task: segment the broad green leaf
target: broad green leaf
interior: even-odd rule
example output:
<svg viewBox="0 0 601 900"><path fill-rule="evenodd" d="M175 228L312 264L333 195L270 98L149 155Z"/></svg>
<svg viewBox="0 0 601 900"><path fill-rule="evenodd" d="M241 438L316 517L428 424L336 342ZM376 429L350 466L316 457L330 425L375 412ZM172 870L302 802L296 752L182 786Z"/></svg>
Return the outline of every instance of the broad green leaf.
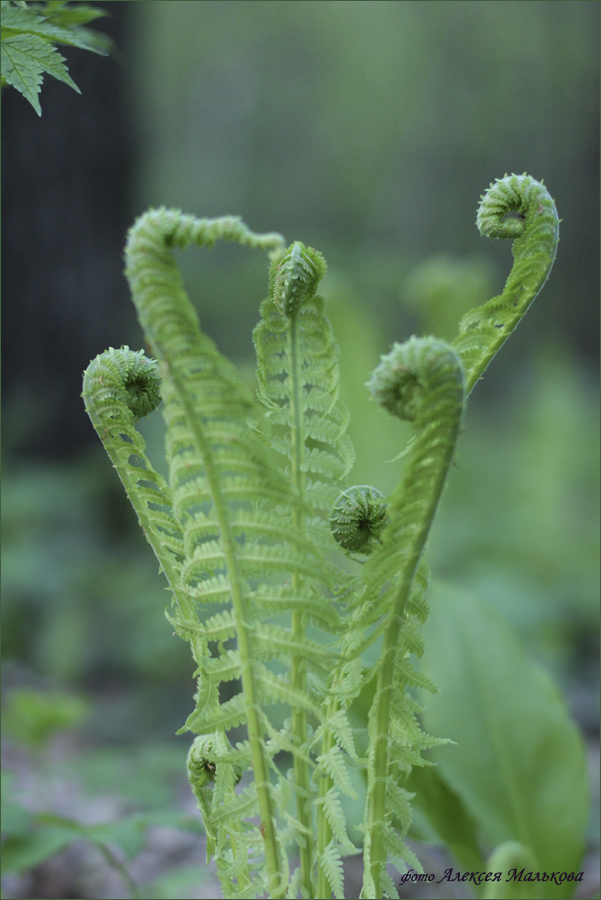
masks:
<svg viewBox="0 0 601 900"><path fill-rule="evenodd" d="M585 757L580 735L550 677L529 659L518 639L502 619L481 600L438 583L431 599L432 613L425 630L428 650L426 669L439 688L437 697L429 697L423 723L429 732L452 739L457 745L438 749L431 754L438 761L441 776L461 798L490 848L515 840L533 851L541 872L578 872L582 857L584 833L588 815L588 795ZM570 897L575 882L559 885L548 881L540 886L545 899Z"/></svg>
<svg viewBox="0 0 601 900"><path fill-rule="evenodd" d="M497 847L489 859L487 867L489 873L504 873L500 882L491 881L485 884L483 895L484 900L535 900L539 895L540 884L533 881L527 882L522 879L512 878L508 873L514 870L518 873L536 871L536 862L530 849L516 842L508 842Z"/></svg>
<svg viewBox="0 0 601 900"><path fill-rule="evenodd" d="M61 827L45 827L35 829L27 833L11 836L3 842L0 869L2 873L26 871L37 865L56 853L80 837L77 833L69 829Z"/></svg>
<svg viewBox="0 0 601 900"><path fill-rule="evenodd" d="M144 832L148 822L144 817L135 815L127 817L118 821L87 825L71 819L49 813L45 813L37 817L38 823L51 831L55 829L62 829L73 834L74 838L86 838L97 844L115 844L119 846L127 858L131 859L135 854L139 852L144 842Z"/></svg>
<svg viewBox="0 0 601 900"><path fill-rule="evenodd" d="M23 836L29 829L32 816L29 811L19 804L6 799L3 796L1 822L3 836Z"/></svg>
<svg viewBox="0 0 601 900"><path fill-rule="evenodd" d="M9 693L4 713L3 724L9 734L15 739L37 747L43 747L56 732L77 726L85 717L88 711L87 703L81 698L74 695L36 690L31 688L17 688Z"/></svg>
<svg viewBox="0 0 601 900"><path fill-rule="evenodd" d="M414 767L404 787L415 795L412 801L413 820L409 830L409 837L419 840L435 843L443 842L453 854L464 870L473 871L480 871L486 868L478 845L476 825L459 796L447 784L441 774L440 767L425 766L427 767Z"/></svg>

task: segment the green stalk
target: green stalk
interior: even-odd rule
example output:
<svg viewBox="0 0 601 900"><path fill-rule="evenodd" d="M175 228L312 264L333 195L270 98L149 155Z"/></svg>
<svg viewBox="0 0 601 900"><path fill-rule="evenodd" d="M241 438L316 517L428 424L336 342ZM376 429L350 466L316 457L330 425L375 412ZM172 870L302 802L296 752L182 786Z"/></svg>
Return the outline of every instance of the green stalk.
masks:
<svg viewBox="0 0 601 900"><path fill-rule="evenodd" d="M301 395L298 344L297 316L293 315L289 320L288 339L291 414L293 424L291 432L292 452L292 477L300 499L304 498L305 488L305 476L303 465L305 443L304 418ZM308 765L299 753L294 755L294 766L297 800L297 815L304 832L305 846L299 847L302 883L308 897L313 897L313 829L310 805L310 782ZM307 740L307 719L305 709L294 708L292 712L293 738L296 747L305 747ZM300 657L294 655L291 662L291 684L304 694L306 690L306 669ZM292 613L292 636L302 642L305 637L305 626L303 613L295 609ZM294 529L297 534L305 535L305 514L300 503L294 510ZM293 573L292 582L294 590L301 590L301 580L298 573Z"/></svg>

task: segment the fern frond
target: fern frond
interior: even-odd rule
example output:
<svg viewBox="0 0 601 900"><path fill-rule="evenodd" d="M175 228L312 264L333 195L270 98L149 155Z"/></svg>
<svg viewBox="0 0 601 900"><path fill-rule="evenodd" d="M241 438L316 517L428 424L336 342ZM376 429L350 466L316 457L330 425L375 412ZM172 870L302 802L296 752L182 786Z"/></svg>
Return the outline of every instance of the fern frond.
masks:
<svg viewBox="0 0 601 900"><path fill-rule="evenodd" d="M389 900L398 900L399 894L395 883L391 878L386 870L384 869L381 874L381 880L383 893L383 897Z"/></svg>
<svg viewBox="0 0 601 900"><path fill-rule="evenodd" d="M389 776L386 787L388 812L392 820L397 822L403 835L407 833L411 824L412 819L411 800L413 795L402 788L398 783L398 779Z"/></svg>
<svg viewBox="0 0 601 900"><path fill-rule="evenodd" d="M262 699L267 703L277 701L285 703L296 709L302 709L310 713L319 721L323 714L318 704L305 692L301 691L295 686L287 682L285 676L278 676L268 671L265 667L261 667L257 677L260 686Z"/></svg>
<svg viewBox="0 0 601 900"><path fill-rule="evenodd" d="M319 854L318 860L320 869L324 874L327 882L332 893L335 898L344 898L344 882L342 861L340 852L337 845L331 842L326 849Z"/></svg>
<svg viewBox="0 0 601 900"><path fill-rule="evenodd" d="M225 803L219 806L218 810L213 813L212 818L214 824L219 826L226 831L241 818L249 818L258 812L258 799L255 785L253 782L250 786L246 787L240 792L236 794L234 799L229 803Z"/></svg>
<svg viewBox="0 0 601 900"><path fill-rule="evenodd" d="M404 657L403 659L397 659L395 666L395 678L399 680L397 683L412 687L418 688L433 693L437 693L437 688L428 676L414 666L408 658Z"/></svg>
<svg viewBox="0 0 601 900"><path fill-rule="evenodd" d="M246 723L246 709L242 693L237 695L220 704L218 708L211 709L211 713L207 713L205 706L198 706L187 718L184 726L178 730L177 734L190 731L196 734L205 734L217 731L227 731Z"/></svg>
<svg viewBox="0 0 601 900"><path fill-rule="evenodd" d="M331 647L315 642L304 636L294 635L291 631L280 626L274 624L264 626L255 632L258 651L265 660L280 657L288 657L301 656L314 666L313 671L327 673L330 669L333 661L338 655Z"/></svg>
<svg viewBox="0 0 601 900"><path fill-rule="evenodd" d="M340 846L349 853L353 853L357 850L350 840L347 833L345 816L340 803L340 797L338 789L331 787L323 797L318 798L317 804L323 807L327 819L333 836Z"/></svg>
<svg viewBox="0 0 601 900"><path fill-rule="evenodd" d="M214 641L223 642L235 636L235 624L231 610L226 610L222 612L218 612L203 622L203 630L207 641Z"/></svg>
<svg viewBox="0 0 601 900"><path fill-rule="evenodd" d="M302 590L293 589L290 584L281 584L269 585L262 582L253 593L253 604L252 617L266 616L270 617L293 611L301 613L324 630L331 633L337 633L341 626L339 615L333 602L326 603L315 593L306 588Z"/></svg>
<svg viewBox="0 0 601 900"><path fill-rule="evenodd" d="M352 799L357 800L358 796L351 783L343 753L335 743L325 754L320 755L317 759L319 766L325 771L332 781L335 786Z"/></svg>
<svg viewBox="0 0 601 900"><path fill-rule="evenodd" d="M324 312L324 299L316 295L303 300L292 320L282 314L281 303L272 295L261 305L261 319L253 334L257 356L257 372L260 396L268 410L271 427L271 445L290 462L294 459L293 435L302 417L304 449L301 465L303 469L325 477L316 485L306 479L305 497L310 497L317 514L331 507L330 495L324 497L323 487L328 485L334 493L352 465L354 454L350 440L346 434L348 411L338 400L339 382L336 347L331 326ZM300 410L295 410L292 395L297 390ZM297 368L295 385L292 377Z"/></svg>
<svg viewBox="0 0 601 900"><path fill-rule="evenodd" d="M185 555L184 538L181 528L172 510L173 502L171 489L149 461L144 440L136 428L136 420L150 414L161 402L158 363L145 357L143 351L132 351L125 346L118 350L111 348L94 359L84 373L82 397L88 414L125 488L127 495L135 509L144 534L151 545L174 593L179 609L179 623L195 622L194 612L185 591L181 590L180 568ZM205 650L205 645L190 629L185 639L190 641L194 658L198 662Z"/></svg>
<svg viewBox="0 0 601 900"><path fill-rule="evenodd" d="M399 836L391 822L387 819L384 825L384 839L388 854L393 858L402 861L408 868L412 868L421 873L423 870L420 862L403 840Z"/></svg>
<svg viewBox="0 0 601 900"><path fill-rule="evenodd" d="M297 534L306 535L318 548L327 546L325 514L339 490L340 480L349 470L355 456L347 434L348 412L338 399L339 382L337 349L330 324L324 312L324 300L317 295L317 286L326 269L322 255L296 241L270 269L269 297L261 304L261 319L253 333L257 357L258 394L266 409L271 447L284 461L286 474L292 482L304 508L297 510L293 523ZM312 840L300 851L304 892L312 894ZM291 680L301 693L307 687L307 668L302 655L292 657ZM307 743L307 723L303 707L293 711L293 730L300 745ZM301 795L309 794L309 771L299 756L295 758L296 787ZM299 609L292 612L292 631L297 638L303 639L307 619ZM331 577L323 585L331 590L347 581L344 571L330 566ZM311 575L308 571L293 573L292 590L301 594L306 592L305 580ZM306 829L311 829L309 812L299 795L298 817ZM326 596L322 602L331 602Z"/></svg>
<svg viewBox="0 0 601 900"><path fill-rule="evenodd" d="M345 710L340 707L327 721L327 725L331 730L337 743L351 759L356 760L357 758L352 729Z"/></svg>
<svg viewBox="0 0 601 900"><path fill-rule="evenodd" d="M411 712L398 705L405 699L404 685L395 681L395 665L400 654L402 660L412 650L419 655L423 646L411 627L405 628L410 598L416 575L454 450L464 404L463 370L458 357L448 345L432 338L412 339L403 345L395 345L373 374L370 387L375 400L391 413L414 422L416 432L404 478L389 500L390 525L384 531L381 543L362 568L365 584L364 607L368 621L373 622L373 610L385 617L383 645L378 666L378 682L369 718L370 751L368 757L368 796L366 849L375 896L379 896L386 857L383 828L386 806L386 778L391 760L390 733L391 717L403 720L406 727L411 725ZM410 764L412 755L408 752L406 762Z"/></svg>

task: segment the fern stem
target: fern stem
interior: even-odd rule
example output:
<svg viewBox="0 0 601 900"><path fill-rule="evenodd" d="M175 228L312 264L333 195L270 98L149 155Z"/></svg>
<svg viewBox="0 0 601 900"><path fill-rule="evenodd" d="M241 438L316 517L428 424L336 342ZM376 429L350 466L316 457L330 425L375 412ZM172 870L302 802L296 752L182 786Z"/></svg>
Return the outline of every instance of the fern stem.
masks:
<svg viewBox="0 0 601 900"><path fill-rule="evenodd" d="M292 478L302 504L305 493L305 477L303 466L305 441L304 420L301 392L298 346L298 322L295 314L289 318L288 338L291 416L293 424L291 437L292 447ZM299 753L294 756L294 767L297 798L297 815L305 834L304 846L299 847L302 883L308 897L313 897L313 828L310 801L310 782L308 765ZM294 741L297 748L305 747L307 742L307 719L305 709L293 708L292 719ZM301 692L306 692L306 668L301 656L293 655L291 662L291 684ZM296 609L292 614L292 636L301 644L304 640L306 632L303 613ZM297 534L305 536L305 512L301 504L294 509L294 527ZM295 571L292 576L293 589L300 592L301 576Z"/></svg>
<svg viewBox="0 0 601 900"><path fill-rule="evenodd" d="M404 623L407 603L417 569L440 498L456 443L464 401L463 373L460 360L450 346L431 338L413 339L402 345L396 344L390 354L384 357L372 377L371 386L373 398L395 415L414 420L416 435L403 481L394 493L389 506L391 525L385 532L381 551L376 551L364 567L365 579L375 576L382 561L396 545L400 552L400 576L386 601L388 612L378 670L378 681L369 721L368 791L366 824L364 897L381 897L383 876L387 853L385 834L386 789L390 772L389 736L392 700L399 690L395 673L400 636Z"/></svg>

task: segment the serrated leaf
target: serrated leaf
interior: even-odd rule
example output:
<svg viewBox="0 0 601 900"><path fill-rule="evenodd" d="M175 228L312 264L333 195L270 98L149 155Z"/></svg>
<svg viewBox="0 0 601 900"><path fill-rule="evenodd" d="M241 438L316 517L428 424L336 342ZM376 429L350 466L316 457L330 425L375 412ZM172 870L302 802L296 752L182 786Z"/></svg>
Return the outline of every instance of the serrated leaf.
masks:
<svg viewBox="0 0 601 900"><path fill-rule="evenodd" d="M41 115L41 109L38 98L42 80L42 73L46 72L81 93L79 89L70 77L63 58L58 51L42 39L32 34L27 35L17 35L3 39L1 47L1 58L2 76L30 102L38 114Z"/></svg>
<svg viewBox="0 0 601 900"><path fill-rule="evenodd" d="M63 4L57 6L47 7L44 12L48 20L62 28L68 28L72 26L84 25L99 18L108 16L108 12L100 8L89 6L85 4L75 6Z"/></svg>
<svg viewBox="0 0 601 900"><path fill-rule="evenodd" d="M94 40L90 42L88 29L65 28L52 24L47 18L45 13L33 8L22 6L14 6L7 3L2 5L2 23L3 41L5 34L9 38L12 33L21 35L26 34L38 36L47 43L57 43L101 53L107 52L96 48ZM75 7L72 12L77 12Z"/></svg>

